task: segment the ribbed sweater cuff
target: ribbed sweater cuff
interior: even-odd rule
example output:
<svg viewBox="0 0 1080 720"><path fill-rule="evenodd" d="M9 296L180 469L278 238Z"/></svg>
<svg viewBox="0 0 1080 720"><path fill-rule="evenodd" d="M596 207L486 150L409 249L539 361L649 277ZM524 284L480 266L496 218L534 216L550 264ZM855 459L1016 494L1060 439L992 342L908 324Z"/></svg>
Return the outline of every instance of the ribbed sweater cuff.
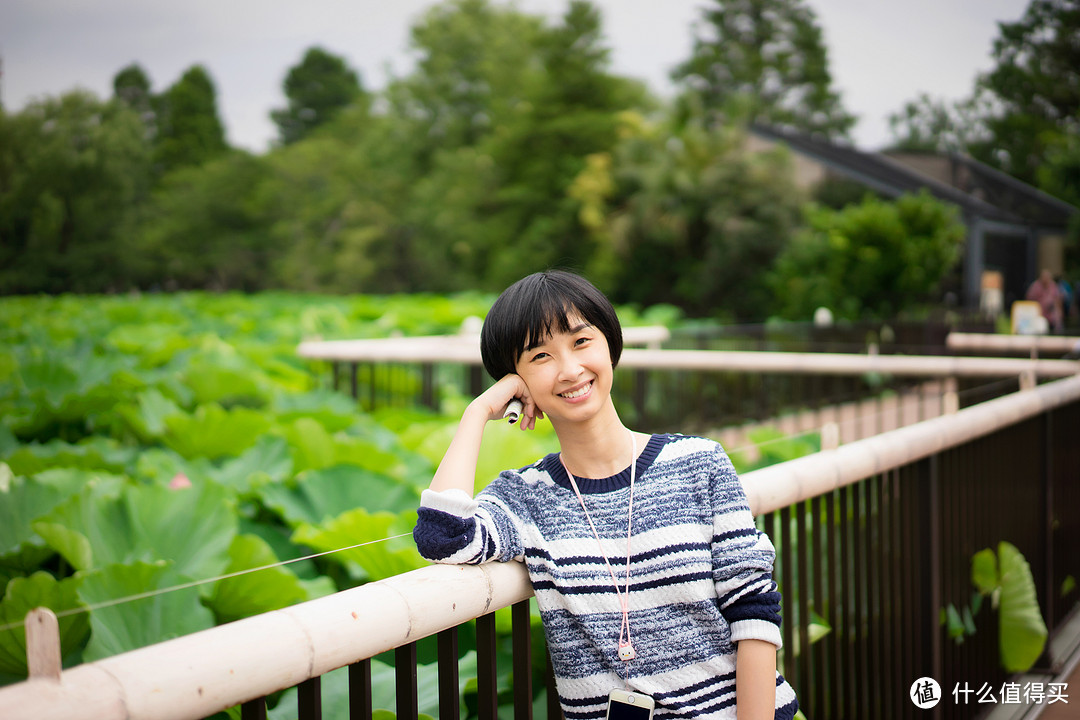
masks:
<svg viewBox="0 0 1080 720"><path fill-rule="evenodd" d="M776 624L766 620L754 619L748 619L731 623L731 641L735 643L741 640L748 639L762 640L774 644L779 649L783 644L779 628Z"/></svg>

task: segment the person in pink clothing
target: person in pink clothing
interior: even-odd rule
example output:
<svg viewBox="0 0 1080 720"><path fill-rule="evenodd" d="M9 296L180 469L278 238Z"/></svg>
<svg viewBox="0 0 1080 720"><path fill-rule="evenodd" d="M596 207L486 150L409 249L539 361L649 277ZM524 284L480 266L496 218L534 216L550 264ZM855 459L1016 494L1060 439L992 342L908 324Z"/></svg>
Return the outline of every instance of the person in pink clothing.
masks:
<svg viewBox="0 0 1080 720"><path fill-rule="evenodd" d="M1027 299L1039 303L1043 317L1045 318L1052 332L1061 332L1063 328L1063 296L1050 271L1044 269L1037 280L1032 283L1026 294Z"/></svg>

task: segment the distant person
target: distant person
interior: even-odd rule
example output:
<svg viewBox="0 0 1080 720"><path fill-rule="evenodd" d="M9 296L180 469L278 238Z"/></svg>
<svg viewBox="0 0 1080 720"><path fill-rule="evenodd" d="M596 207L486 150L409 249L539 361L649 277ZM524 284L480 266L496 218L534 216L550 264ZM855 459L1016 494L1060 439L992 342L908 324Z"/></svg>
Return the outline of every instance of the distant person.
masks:
<svg viewBox="0 0 1080 720"><path fill-rule="evenodd" d="M1044 269L1037 280L1032 283L1026 294L1026 299L1039 303L1042 315L1046 320L1052 333L1060 333L1063 329L1063 295L1058 285L1050 271Z"/></svg>

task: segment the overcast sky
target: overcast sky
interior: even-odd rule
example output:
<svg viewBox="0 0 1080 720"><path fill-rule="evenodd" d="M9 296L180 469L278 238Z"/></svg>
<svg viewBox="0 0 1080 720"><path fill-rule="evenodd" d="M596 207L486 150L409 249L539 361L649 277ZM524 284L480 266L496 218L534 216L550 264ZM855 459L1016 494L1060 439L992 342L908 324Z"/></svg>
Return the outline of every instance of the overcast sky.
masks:
<svg viewBox="0 0 1080 720"><path fill-rule="evenodd" d="M256 151L264 151L276 133L268 112L284 104L281 85L288 68L298 62L307 48L316 44L343 56L360 73L366 89L383 88L390 70L401 76L413 66L407 48L409 26L437 0L61 0L0 0L0 55L4 64L0 98L8 111L17 111L33 98L81 87L109 97L113 75L128 63L137 62L148 72L156 92L175 82L186 68L199 62L208 68L217 86L219 107L231 143ZM876 150L891 140L886 117L921 92L955 100L969 94L976 74L992 67L990 53L998 22L1019 20L1029 0L807 0L824 32L834 83L847 110L860 118L852 136L861 149ZM671 94L668 71L691 52L691 26L708 0L593 0L601 9L614 72L643 79L659 95ZM564 11L568 0L518 0L518 8L556 18Z"/></svg>

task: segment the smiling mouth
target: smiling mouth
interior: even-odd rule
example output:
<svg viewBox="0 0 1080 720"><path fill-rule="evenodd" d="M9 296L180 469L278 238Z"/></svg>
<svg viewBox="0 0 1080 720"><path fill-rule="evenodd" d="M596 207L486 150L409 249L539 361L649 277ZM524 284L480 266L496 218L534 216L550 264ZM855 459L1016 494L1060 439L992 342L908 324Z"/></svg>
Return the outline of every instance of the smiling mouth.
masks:
<svg viewBox="0 0 1080 720"><path fill-rule="evenodd" d="M574 399L582 396L586 394L591 390L593 384L592 380L585 385L577 389L559 394L559 396L568 399Z"/></svg>

